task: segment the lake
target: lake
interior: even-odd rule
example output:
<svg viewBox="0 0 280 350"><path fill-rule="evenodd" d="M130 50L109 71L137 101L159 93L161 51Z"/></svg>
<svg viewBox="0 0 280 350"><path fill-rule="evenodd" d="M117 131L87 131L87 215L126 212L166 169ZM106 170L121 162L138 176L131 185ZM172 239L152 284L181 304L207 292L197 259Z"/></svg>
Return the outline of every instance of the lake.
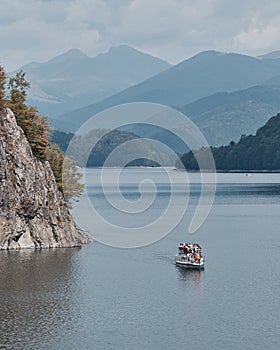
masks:
<svg viewBox="0 0 280 350"><path fill-rule="evenodd" d="M166 350L181 348L210 349L261 349L278 350L280 346L280 267L278 263L280 248L280 174L219 174L215 201L208 218L194 235L188 234L188 227L200 195L199 174L190 174L189 209L184 217L174 230L159 241L141 248L121 249L94 242L81 248L53 250L0 252L0 349L61 349ZM149 209L142 215L122 214L106 201L99 181L101 169L89 169L87 173L87 191L97 211L115 224L131 228L146 224L155 219L164 211L170 197L170 185L160 169L144 169L128 169L122 174L121 187L125 199L136 202L141 196L138 191L139 179L154 178L158 179L157 195ZM196 241L201 244L206 260L205 271L184 270L175 266L174 261L178 243L183 241ZM93 229L95 238L101 240L103 227L92 227L91 218L85 216L82 206L76 203L73 213L83 219L84 229ZM117 192L113 180L118 169L108 169L104 188L114 197ZM174 196L183 197L183 174L177 172ZM152 198L148 186L145 193ZM175 213L178 208L171 208ZM165 227L157 228L164 231Z"/></svg>

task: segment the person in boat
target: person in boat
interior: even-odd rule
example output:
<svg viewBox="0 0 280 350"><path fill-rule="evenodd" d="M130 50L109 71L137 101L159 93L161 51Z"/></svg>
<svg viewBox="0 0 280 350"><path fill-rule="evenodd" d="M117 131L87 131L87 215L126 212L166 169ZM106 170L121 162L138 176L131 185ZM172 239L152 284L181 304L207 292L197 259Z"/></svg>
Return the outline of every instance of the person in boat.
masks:
<svg viewBox="0 0 280 350"><path fill-rule="evenodd" d="M186 248L186 245L184 243L180 243L178 248L180 249L178 249L180 254L183 254L187 252L185 252Z"/></svg>
<svg viewBox="0 0 280 350"><path fill-rule="evenodd" d="M201 257L199 253L195 253L195 256L194 257L197 262L200 262Z"/></svg>
<svg viewBox="0 0 280 350"><path fill-rule="evenodd" d="M201 253L201 248L199 244L195 243L194 244L194 252L197 253Z"/></svg>
<svg viewBox="0 0 280 350"><path fill-rule="evenodd" d="M197 254L201 255L201 248L199 244L195 243L180 243L178 247L178 250L180 254L193 255L193 257Z"/></svg>

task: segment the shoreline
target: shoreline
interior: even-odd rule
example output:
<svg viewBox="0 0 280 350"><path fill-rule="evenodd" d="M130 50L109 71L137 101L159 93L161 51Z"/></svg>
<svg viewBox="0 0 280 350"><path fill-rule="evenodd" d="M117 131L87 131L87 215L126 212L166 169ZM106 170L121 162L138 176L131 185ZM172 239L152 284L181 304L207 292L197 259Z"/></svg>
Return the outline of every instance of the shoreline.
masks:
<svg viewBox="0 0 280 350"><path fill-rule="evenodd" d="M216 170L215 174L216 173L222 173L229 174L227 173L234 174L274 174L280 173L280 169L278 170L240 170L234 169L236 170ZM214 172L205 170L201 171L195 170L190 170L174 168L175 171L186 171L190 173L201 173L199 172L208 173L212 173Z"/></svg>
<svg viewBox="0 0 280 350"><path fill-rule="evenodd" d="M190 170L179 168L177 168L171 165L172 166L127 166L129 167L116 166L106 167L100 166L92 167L94 166L83 168L86 169L137 169L161 169L159 168L165 169L167 168L176 171L181 172L186 171L184 172L195 173L213 173L212 171L202 170L204 171L194 170ZM257 173L264 174L270 174L268 173L275 174L280 173L280 169L276 170L241 170L236 169L232 170L216 170L215 174L216 173L222 173L243 174L259 174Z"/></svg>

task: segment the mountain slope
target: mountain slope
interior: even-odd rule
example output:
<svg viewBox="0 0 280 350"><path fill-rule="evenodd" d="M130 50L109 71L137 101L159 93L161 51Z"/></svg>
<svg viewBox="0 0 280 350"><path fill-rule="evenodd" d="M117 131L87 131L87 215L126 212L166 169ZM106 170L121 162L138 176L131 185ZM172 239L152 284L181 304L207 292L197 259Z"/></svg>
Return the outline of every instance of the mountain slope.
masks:
<svg viewBox="0 0 280 350"><path fill-rule="evenodd" d="M238 141L242 134L253 134L273 115L277 114L280 110L280 86L257 86L231 93L224 92L215 94L199 100L185 106L177 108L195 122L195 123L204 134L210 145L224 145L232 141Z"/></svg>
<svg viewBox="0 0 280 350"><path fill-rule="evenodd" d="M55 130L52 135L52 142L56 143L64 152L66 152L71 140L71 155L76 161L78 165L83 166L80 162L86 154L90 154L87 161L87 167L97 167L102 166L109 155L118 147L122 145L123 147L123 152L117 154L115 153L113 158L110 161L110 166L122 166L127 163L124 161L128 153L133 161L129 165L148 166L155 166L156 164L165 165L174 165L174 162L168 154L159 149L151 142L142 139L130 132L118 130L100 129L94 129L82 136L76 136L70 133L66 133ZM144 154L146 158L138 158L138 154ZM129 144L125 143L134 140L133 147ZM95 147L91 149L92 143L96 143ZM157 161L152 161L153 159Z"/></svg>
<svg viewBox="0 0 280 350"><path fill-rule="evenodd" d="M216 146L225 145L232 141L237 142L243 134L254 134L260 127L264 125L271 116L277 114L280 110L280 85L278 86L257 86L243 90L240 90L232 93L222 92L200 99L190 104L176 108L193 121L204 135L210 146ZM125 128L142 137L147 137L158 140L166 144L180 154L186 153L186 147L172 136L170 133L160 129L137 125L132 127Z"/></svg>
<svg viewBox="0 0 280 350"><path fill-rule="evenodd" d="M243 136L238 143L230 143L227 147L223 146L218 148L212 148L212 152L215 160L217 170L221 170L258 171L266 170L271 171L280 170L280 114L275 115L277 116L271 118L262 128L258 129L256 135ZM182 156L181 160L187 170L188 169L197 170L197 164L192 151ZM203 150L197 151L201 155Z"/></svg>
<svg viewBox="0 0 280 350"><path fill-rule="evenodd" d="M276 50L278 51L269 52L269 53L258 56L259 58L264 59L279 59L280 57L280 50Z"/></svg>
<svg viewBox="0 0 280 350"><path fill-rule="evenodd" d="M280 87L280 75L278 75L264 82L262 85L267 86L276 86ZM280 63L280 60L279 61Z"/></svg>
<svg viewBox="0 0 280 350"><path fill-rule="evenodd" d="M232 92L236 90L247 88L261 83L280 74L280 66L271 63L270 60L263 60L247 56L236 54L224 54L213 51L207 51L199 54L178 64L161 73L123 91L99 102L60 116L54 122L59 129L74 130L86 120L93 115L103 110L116 105L129 102L142 102L144 101L164 104L172 106L190 103L198 99L221 91Z"/></svg>
<svg viewBox="0 0 280 350"><path fill-rule="evenodd" d="M141 52L135 49L125 45L113 47L107 52L99 55L93 58L89 57L77 49L73 49L44 63L33 62L21 67L26 73L27 78L32 84L28 99L29 104L38 106L39 110L42 114L47 114L52 117L65 112L100 100L148 78L170 67L170 64L160 59Z"/></svg>

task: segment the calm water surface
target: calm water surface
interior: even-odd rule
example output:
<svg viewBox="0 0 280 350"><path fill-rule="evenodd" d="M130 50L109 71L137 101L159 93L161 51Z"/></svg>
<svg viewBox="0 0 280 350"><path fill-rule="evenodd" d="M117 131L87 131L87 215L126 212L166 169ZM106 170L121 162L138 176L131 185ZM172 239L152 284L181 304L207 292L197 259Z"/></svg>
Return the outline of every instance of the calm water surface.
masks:
<svg viewBox="0 0 280 350"><path fill-rule="evenodd" d="M180 348L209 349L280 349L280 266L278 261L280 249L280 174L255 174L251 176L228 174L220 174L215 204L208 219L195 236L186 235L190 214L188 214L172 233L153 245L136 249L116 249L95 242L80 249L65 249L49 251L38 251L0 252L0 349L60 349L171 350ZM174 257L178 241L197 240L203 246L206 259L206 269L202 272L183 270L174 266ZM160 176L157 169L128 169L123 179L124 196L136 199L139 194L137 190L138 176L155 175ZM106 204L100 188L96 185L99 170L90 170L88 191L98 209L118 222L118 216ZM164 207L170 193L169 185L163 180L158 191L158 196L149 214L151 219ZM191 207L195 205L199 195L197 176L193 173L190 200ZM180 174L178 174L178 192L180 196Z"/></svg>

